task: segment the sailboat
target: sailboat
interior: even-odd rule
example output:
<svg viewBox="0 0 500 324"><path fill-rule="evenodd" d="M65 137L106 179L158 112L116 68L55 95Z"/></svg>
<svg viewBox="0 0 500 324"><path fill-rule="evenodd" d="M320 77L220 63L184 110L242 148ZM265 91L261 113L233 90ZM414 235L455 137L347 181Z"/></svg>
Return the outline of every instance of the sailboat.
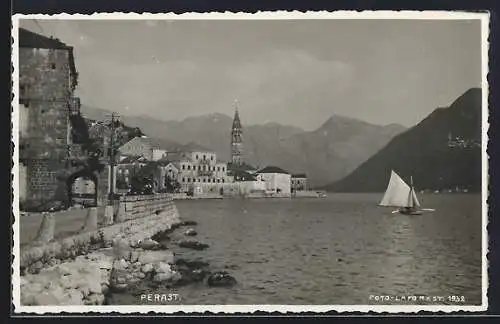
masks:
<svg viewBox="0 0 500 324"><path fill-rule="evenodd" d="M411 186L408 186L402 178L392 169L388 186L379 206L390 207L397 207L398 209L392 212L409 215L420 215L424 211L434 211L434 209L422 209L419 201L416 195L413 185L413 179L411 176Z"/></svg>

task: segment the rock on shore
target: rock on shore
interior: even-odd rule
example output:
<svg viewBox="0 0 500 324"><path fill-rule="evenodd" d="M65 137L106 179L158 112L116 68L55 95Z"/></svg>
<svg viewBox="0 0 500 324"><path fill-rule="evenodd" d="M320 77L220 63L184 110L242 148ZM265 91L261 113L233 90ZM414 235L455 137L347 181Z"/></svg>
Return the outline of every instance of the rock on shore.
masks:
<svg viewBox="0 0 500 324"><path fill-rule="evenodd" d="M79 256L73 261L62 263L42 269L38 274L29 274L21 277L21 303L24 305L95 305L102 304L109 286L109 276L113 263L113 257L99 252L94 252L85 256Z"/></svg>
<svg viewBox="0 0 500 324"><path fill-rule="evenodd" d="M209 247L209 245L195 240L182 240L178 242L178 246L184 248L188 248L196 250L203 250Z"/></svg>

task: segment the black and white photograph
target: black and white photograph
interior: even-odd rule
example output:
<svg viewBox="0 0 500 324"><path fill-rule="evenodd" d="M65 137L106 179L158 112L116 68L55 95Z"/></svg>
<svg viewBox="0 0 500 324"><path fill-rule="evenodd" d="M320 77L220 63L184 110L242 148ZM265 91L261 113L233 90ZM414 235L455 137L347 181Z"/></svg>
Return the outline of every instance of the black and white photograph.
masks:
<svg viewBox="0 0 500 324"><path fill-rule="evenodd" d="M17 313L104 312L299 312L359 311L363 312L486 311L487 272L488 122L488 13L457 12L284 12L177 14L14 15L12 31L13 97L12 105L13 177L13 302Z"/></svg>

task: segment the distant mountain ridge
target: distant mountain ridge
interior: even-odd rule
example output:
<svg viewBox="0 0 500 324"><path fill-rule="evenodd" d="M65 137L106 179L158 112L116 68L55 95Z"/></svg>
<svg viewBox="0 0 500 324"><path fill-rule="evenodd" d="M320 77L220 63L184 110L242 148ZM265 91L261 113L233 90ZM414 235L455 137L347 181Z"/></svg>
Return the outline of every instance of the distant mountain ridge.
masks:
<svg viewBox="0 0 500 324"><path fill-rule="evenodd" d="M326 190L341 192L381 192L385 190L388 182L391 170L396 170L407 182L412 175L416 189L453 189L457 187L479 192L481 188L481 114L481 89L471 88L453 102L448 108L437 108L427 117L418 124L405 132L398 135L376 154L343 179L325 186Z"/></svg>
<svg viewBox="0 0 500 324"><path fill-rule="evenodd" d="M323 185L342 178L388 143L393 137L407 128L396 124L384 126L375 125L351 118L333 115L315 131L305 131L299 127L284 125L274 122L258 125L245 126L244 116L242 121L244 126L243 133L245 159L250 164L260 167L271 165L276 165L292 173L306 173L313 186ZM180 144L195 143L214 150L222 161L230 161L230 136L232 121L232 117L219 113L212 113L207 115L189 117L181 121L164 121L148 117L128 116L120 117L124 124L133 127L139 127L147 136L166 139ZM82 108L82 113L85 117L99 119L98 117L106 118L111 113L101 109L84 106Z"/></svg>

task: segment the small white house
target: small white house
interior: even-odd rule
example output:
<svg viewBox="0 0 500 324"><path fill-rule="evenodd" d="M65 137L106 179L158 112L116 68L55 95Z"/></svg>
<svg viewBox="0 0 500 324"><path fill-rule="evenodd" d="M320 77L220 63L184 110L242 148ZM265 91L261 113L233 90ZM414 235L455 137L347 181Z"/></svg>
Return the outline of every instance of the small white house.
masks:
<svg viewBox="0 0 500 324"><path fill-rule="evenodd" d="M277 196L287 197L291 197L291 174L278 167L268 166L256 172L256 175L260 176L260 179L265 182L265 185L267 193L271 193Z"/></svg>

